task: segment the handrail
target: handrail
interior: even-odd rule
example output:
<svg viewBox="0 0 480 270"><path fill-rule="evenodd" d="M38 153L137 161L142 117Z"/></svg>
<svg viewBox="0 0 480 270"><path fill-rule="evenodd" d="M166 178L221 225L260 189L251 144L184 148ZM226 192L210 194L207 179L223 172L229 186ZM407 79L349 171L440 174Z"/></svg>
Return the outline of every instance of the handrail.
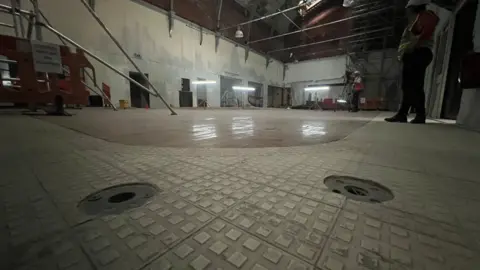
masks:
<svg viewBox="0 0 480 270"><path fill-rule="evenodd" d="M178 115L165 100L161 95L155 86L149 79L141 70L135 62L128 54L118 41L102 21L96 13L91 7L85 0L80 0L85 7L98 23L120 50L133 66L140 74L142 77L142 79L146 81L151 86L155 93L157 97L161 99L165 106L170 110L172 116L173 115Z"/></svg>
<svg viewBox="0 0 480 270"><path fill-rule="evenodd" d="M43 27L44 27L53 33L67 41L76 47L84 52L88 55L104 65L119 75L123 77L136 85L146 91L155 96L156 96L156 94L151 92L150 90L143 85L126 75L111 65L82 46L63 34L51 26L48 25L44 23L36 23L38 24Z"/></svg>

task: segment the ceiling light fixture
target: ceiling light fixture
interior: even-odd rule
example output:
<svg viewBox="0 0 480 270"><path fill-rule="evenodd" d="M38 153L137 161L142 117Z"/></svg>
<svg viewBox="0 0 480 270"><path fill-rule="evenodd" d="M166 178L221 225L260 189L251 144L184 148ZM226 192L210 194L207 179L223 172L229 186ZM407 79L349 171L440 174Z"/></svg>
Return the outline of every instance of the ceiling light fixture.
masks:
<svg viewBox="0 0 480 270"><path fill-rule="evenodd" d="M344 0L343 3L343 7L350 7L355 4L355 0Z"/></svg>
<svg viewBox="0 0 480 270"><path fill-rule="evenodd" d="M193 81L192 84L195 85L211 84L216 84L216 81L212 81L205 80L201 81Z"/></svg>
<svg viewBox="0 0 480 270"><path fill-rule="evenodd" d="M236 31L235 33L235 37L239 39L244 37L244 34L240 27L241 26L238 26Z"/></svg>
<svg viewBox="0 0 480 270"><path fill-rule="evenodd" d="M310 86L312 87L307 87L303 90L308 91L317 91L324 90L328 90L331 88L328 86Z"/></svg>
<svg viewBox="0 0 480 270"><path fill-rule="evenodd" d="M232 89L235 90L250 91L255 91L255 88L251 87L241 86L233 86Z"/></svg>
<svg viewBox="0 0 480 270"><path fill-rule="evenodd" d="M347 101L343 99L338 99L337 102L340 103L347 103Z"/></svg>

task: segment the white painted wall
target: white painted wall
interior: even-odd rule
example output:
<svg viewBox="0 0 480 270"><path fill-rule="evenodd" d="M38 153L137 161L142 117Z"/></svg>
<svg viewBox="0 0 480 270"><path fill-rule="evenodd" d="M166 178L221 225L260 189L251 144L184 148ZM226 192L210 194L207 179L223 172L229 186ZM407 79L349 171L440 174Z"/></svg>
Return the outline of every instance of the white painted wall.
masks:
<svg viewBox="0 0 480 270"><path fill-rule="evenodd" d="M312 82L314 81L328 83L335 83L342 82L346 67L347 60L347 56L344 55L332 57L309 61L304 61L290 64L286 65L285 79L285 83L287 84L295 82Z"/></svg>
<svg viewBox="0 0 480 270"><path fill-rule="evenodd" d="M134 59L144 73L148 73L153 84L157 87L168 103L178 107L178 92L181 88L181 78L216 80L217 84L208 87L208 101L210 106L217 108L220 104L220 95L219 76L224 75L250 81L279 86L283 84L283 64L274 60L266 69L266 59L261 55L251 52L248 60L244 62L244 49L226 40L221 39L218 52L215 52L215 41L213 33L207 32L203 39L203 45L200 45L200 34L197 26L179 19L174 21L174 30L171 39L168 34L168 20L165 12L148 4L135 2L130 0L102 0L96 2L95 10L130 55L139 54L142 59ZM40 7L54 27L125 73L135 70L88 12L79 0L40 0ZM112 90L112 100L116 103L121 99L130 100L129 82L93 60L99 81L110 85ZM57 37L44 29L44 41L61 44ZM151 97L151 108L159 108L163 107L159 98ZM11 17L7 14L0 14L0 22L12 22ZM0 34L14 34L12 29L0 28ZM25 9L32 9L27 0L22 0ZM196 106L196 93L193 85L192 90L194 94L193 101ZM10 5L9 0L0 0L0 3Z"/></svg>
<svg viewBox="0 0 480 270"><path fill-rule="evenodd" d="M309 85L328 85L332 84L343 83L344 79L343 77L345 73L347 61L347 55L341 55L343 56L338 56L309 61L305 61L286 65L285 78L285 84L292 87L292 104L293 106L306 104L305 103L308 99L308 94L303 89ZM327 98L337 98L341 90L338 90L339 87L331 87L330 91L316 91L318 99Z"/></svg>

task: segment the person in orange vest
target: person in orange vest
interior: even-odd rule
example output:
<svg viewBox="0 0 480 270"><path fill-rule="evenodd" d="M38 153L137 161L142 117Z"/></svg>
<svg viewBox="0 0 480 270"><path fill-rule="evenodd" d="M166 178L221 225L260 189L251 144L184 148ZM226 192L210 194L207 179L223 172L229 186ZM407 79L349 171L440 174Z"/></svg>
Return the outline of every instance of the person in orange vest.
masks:
<svg viewBox="0 0 480 270"><path fill-rule="evenodd" d="M353 74L353 95L351 100L351 104L352 112L358 112L359 110L359 101L360 93L364 90L364 86L361 75L359 71L355 71Z"/></svg>
<svg viewBox="0 0 480 270"><path fill-rule="evenodd" d="M432 46L433 48L433 35L439 20L438 16L433 12L425 8L432 0L410 0L406 6L407 12L407 17L409 22L403 33L398 50L398 59L403 63L402 74L402 103L399 111L392 117L384 119L388 122L407 122L407 116L410 108L414 107L416 114L415 118L410 122L417 124L424 124L426 119L425 102L424 81L426 69L433 59Z"/></svg>

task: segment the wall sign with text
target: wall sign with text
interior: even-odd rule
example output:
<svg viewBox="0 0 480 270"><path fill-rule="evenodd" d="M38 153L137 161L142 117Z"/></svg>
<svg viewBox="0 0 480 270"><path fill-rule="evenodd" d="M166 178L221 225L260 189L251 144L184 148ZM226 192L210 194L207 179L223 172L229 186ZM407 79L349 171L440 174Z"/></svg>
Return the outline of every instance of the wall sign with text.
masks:
<svg viewBox="0 0 480 270"><path fill-rule="evenodd" d="M58 45L33 40L31 41L33 58L34 63L35 71L40 72L50 73L63 74L62 64L62 60L60 52L60 48Z"/></svg>

